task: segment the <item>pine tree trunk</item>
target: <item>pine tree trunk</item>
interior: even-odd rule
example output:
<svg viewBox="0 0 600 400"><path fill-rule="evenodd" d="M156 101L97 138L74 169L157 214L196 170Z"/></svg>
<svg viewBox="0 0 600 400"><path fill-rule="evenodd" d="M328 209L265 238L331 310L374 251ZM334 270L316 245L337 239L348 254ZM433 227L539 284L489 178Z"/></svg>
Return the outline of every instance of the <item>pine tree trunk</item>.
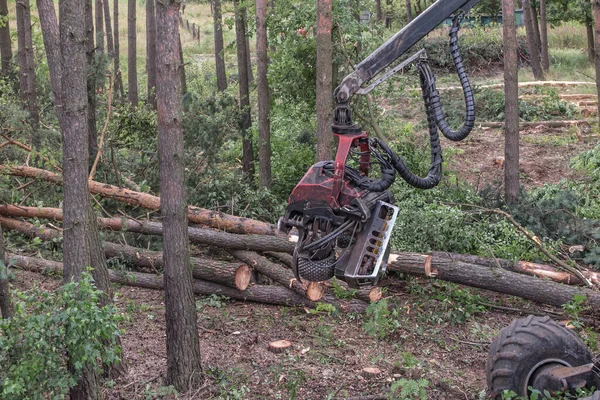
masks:
<svg viewBox="0 0 600 400"><path fill-rule="evenodd" d="M376 0L376 18L377 22L381 22L383 19L383 15L382 11L381 0Z"/></svg>
<svg viewBox="0 0 600 400"><path fill-rule="evenodd" d="M94 30L93 7L92 0L85 0L85 16L87 44L87 92L88 106L87 110L88 114L88 148L89 156L88 160L93 160L97 151L97 144L98 140L96 122L96 75L94 69L95 48L94 39Z"/></svg>
<svg viewBox="0 0 600 400"><path fill-rule="evenodd" d="M95 20L95 28L96 50L99 55L104 52L104 31L103 8L103 0L95 0L95 8L94 12Z"/></svg>
<svg viewBox="0 0 600 400"><path fill-rule="evenodd" d="M156 109L156 96L155 92L156 88L156 25L155 4L155 0L146 0L146 53L147 57L146 61L147 81L148 104L154 109Z"/></svg>
<svg viewBox="0 0 600 400"><path fill-rule="evenodd" d="M254 82L254 77L253 73L251 56L250 37L248 34L249 31L248 26L248 22L247 9L245 5L243 8L243 15L245 26L244 30L246 34L246 56L248 72L248 80L250 84Z"/></svg>
<svg viewBox="0 0 600 400"><path fill-rule="evenodd" d="M185 67L184 59L180 33L179 35L178 44L179 52L179 56L182 61L181 67L180 70L180 74L181 90L182 96L185 96L187 92L187 85Z"/></svg>
<svg viewBox="0 0 600 400"><path fill-rule="evenodd" d="M588 52L588 59L591 64L593 64L595 59L595 55L594 34L594 20L590 17L586 17L586 21L585 23L586 27L586 31Z"/></svg>
<svg viewBox="0 0 600 400"><path fill-rule="evenodd" d="M405 4L407 16L407 23L411 22L413 18L412 15L411 0L405 0Z"/></svg>
<svg viewBox="0 0 600 400"><path fill-rule="evenodd" d="M7 264L5 264L5 251L4 247L3 234L1 224L0 227L0 313L1 317L5 319L10 318L14 315L14 309L12 304L9 284L8 277L8 271Z"/></svg>
<svg viewBox="0 0 600 400"><path fill-rule="evenodd" d="M595 49L600 49L600 0L592 0L592 7L594 22L595 29L594 39ZM600 51L595 51L595 69L596 77L600 77ZM597 78L596 81L597 91L600 99L600 79ZM600 119L600 101L598 107L599 112L598 114Z"/></svg>
<svg viewBox="0 0 600 400"><path fill-rule="evenodd" d="M179 75L182 64L178 49L179 36L178 17L181 0L164 0L157 3L156 13L157 19L157 87L158 142L160 166L161 210L164 227L163 237L164 279L165 287L167 358L167 370L166 383L173 386L182 393L194 387L200 382L202 375L195 305L192 284L192 274L188 264L190 260L187 229L187 217L184 166L184 150L180 79Z"/></svg>
<svg viewBox="0 0 600 400"><path fill-rule="evenodd" d="M106 39L108 56L112 59L114 56L114 41L112 27L111 23L110 4L109 5L110 0L103 0L104 19L105 23Z"/></svg>
<svg viewBox="0 0 600 400"><path fill-rule="evenodd" d="M36 2L46 54L51 84L54 96L55 104L55 108L60 121L62 108L60 99L61 93L62 67L60 36L59 27L53 0L37 0Z"/></svg>
<svg viewBox="0 0 600 400"><path fill-rule="evenodd" d="M35 64L33 50L31 21L30 6L29 0L17 0L16 5L17 28L18 38L18 53L20 84L20 90L21 100L25 109L29 112L29 119L33 133L31 139L33 149L39 149L39 137L37 133L39 126L39 110L37 100L37 95L35 85Z"/></svg>
<svg viewBox="0 0 600 400"><path fill-rule="evenodd" d="M505 198L507 203L513 203L518 200L519 186L519 137L518 92L518 85L517 42L514 9L514 5L512 0L502 0L503 18L504 65L505 117L505 161L504 165L505 171Z"/></svg>
<svg viewBox="0 0 600 400"><path fill-rule="evenodd" d="M531 11L532 20L534 29L533 30L537 45L539 49L540 53L540 59L541 61L542 45L540 31L539 21L538 20L538 13L536 8L534 4L530 1Z"/></svg>
<svg viewBox="0 0 600 400"><path fill-rule="evenodd" d="M124 90L122 77L122 73L120 69L120 46L119 23L119 0L114 0L113 4L114 42L114 57L113 61L114 65L114 83L115 91L117 95L120 99L124 99Z"/></svg>
<svg viewBox="0 0 600 400"><path fill-rule="evenodd" d="M128 94L129 102L134 106L138 106L137 70L137 53L136 42L137 38L136 29L136 0L128 0Z"/></svg>
<svg viewBox="0 0 600 400"><path fill-rule="evenodd" d="M549 69L548 39L547 10L546 9L546 0L540 0L540 25L541 49L542 67L544 71L548 71Z"/></svg>
<svg viewBox="0 0 600 400"><path fill-rule="evenodd" d="M267 45L267 27L266 23L267 11L267 0L256 0L256 7L257 29L257 43L256 47L257 65L258 118L259 130L259 174L261 187L269 188L272 182L271 167L270 123L269 118L270 101L268 80L267 77L268 66Z"/></svg>
<svg viewBox="0 0 600 400"><path fill-rule="evenodd" d="M227 87L227 82L224 57L224 46L222 26L222 17L220 0L212 0L212 1L214 32L215 59L217 82L217 87L219 91L224 91Z"/></svg>
<svg viewBox="0 0 600 400"><path fill-rule="evenodd" d="M0 19L6 19L6 23L0 28L0 49L1 71L3 75L8 76L11 69L12 51L10 33L10 28L8 18L8 9L7 0L0 0Z"/></svg>
<svg viewBox="0 0 600 400"><path fill-rule="evenodd" d="M317 57L316 66L316 96L317 118L317 160L330 160L332 156L333 142L333 136L331 131L333 102L332 97L333 90L332 83L332 71L331 64L333 57L332 32L332 4L331 0L317 0L317 16L316 53Z"/></svg>
<svg viewBox="0 0 600 400"><path fill-rule="evenodd" d="M254 158L252 140L248 131L251 125L251 118L249 98L249 88L246 50L246 41L245 22L243 17L243 13L240 9L240 5L238 0L234 0L236 35L237 57L239 79L240 101L240 107L242 115L241 120L241 129L243 145L242 154L242 169L246 176L249 182L253 182L254 172Z"/></svg>
<svg viewBox="0 0 600 400"><path fill-rule="evenodd" d="M533 73L536 80L544 80L544 74L541 65L541 58L540 49L536 37L530 0L522 0L526 29L526 33ZM505 19L503 16L503 22Z"/></svg>

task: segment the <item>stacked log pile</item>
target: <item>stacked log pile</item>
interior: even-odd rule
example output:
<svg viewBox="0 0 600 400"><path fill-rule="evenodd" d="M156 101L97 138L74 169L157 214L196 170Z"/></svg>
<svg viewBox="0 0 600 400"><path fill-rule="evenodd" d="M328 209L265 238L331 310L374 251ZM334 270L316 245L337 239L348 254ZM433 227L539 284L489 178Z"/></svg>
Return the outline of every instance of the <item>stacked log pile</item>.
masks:
<svg viewBox="0 0 600 400"><path fill-rule="evenodd" d="M382 295L381 289L350 291L342 281L339 286L347 295L335 297L329 287L329 283L310 283L297 281L289 267L294 245L286 236L278 235L275 226L262 222L189 206L188 211L190 241L194 244L219 249L202 256L192 256L191 261L195 293L200 295L219 294L238 300L313 308L318 302L330 304L344 312L364 312L369 302L380 300ZM559 306L571 300L577 293L586 296L588 305L600 308L600 274L585 269L583 275L594 287L581 287L582 280L570 274L545 265L443 253L424 254L392 252L388 264L388 271L439 279L516 296L551 305ZM110 270L110 278L114 283L162 290L163 282L161 271L164 265L161 252L110 242L103 242L106 258L119 258L133 267L134 271L126 272ZM16 205L0 205L0 224L6 229L46 241L60 241L62 236L59 225L62 220L62 210L57 208L27 207ZM90 180L90 190L93 194L151 210L159 209L160 199L155 196ZM162 223L155 221L121 216L98 219L99 228L107 230L157 236L162 235ZM1 173L62 184L62 178L59 174L25 166L0 166ZM36 271L51 270L58 273L62 270L62 263L18 254L7 254L17 267ZM34 226L27 219L48 220L43 226ZM254 278L258 274L272 284L258 284Z"/></svg>

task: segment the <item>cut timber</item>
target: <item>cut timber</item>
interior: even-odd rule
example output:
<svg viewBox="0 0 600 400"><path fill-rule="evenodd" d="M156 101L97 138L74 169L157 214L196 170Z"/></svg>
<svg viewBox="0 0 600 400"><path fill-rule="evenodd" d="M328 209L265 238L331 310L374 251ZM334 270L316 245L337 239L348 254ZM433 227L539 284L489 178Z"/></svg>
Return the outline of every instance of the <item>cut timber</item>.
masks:
<svg viewBox="0 0 600 400"><path fill-rule="evenodd" d="M537 126L552 127L563 127L577 125L589 125L589 120L553 120L551 121L525 122L520 122L519 125L522 128L533 127ZM495 128L504 128L504 122L477 122L476 124L478 127Z"/></svg>
<svg viewBox="0 0 600 400"><path fill-rule="evenodd" d="M316 282L310 282L307 287L306 294L307 297L312 301L318 301L322 298L325 293L326 288L325 287L325 286L320 283Z"/></svg>
<svg viewBox="0 0 600 400"><path fill-rule="evenodd" d="M375 367L364 367L361 371L362 376L366 378L374 378L380 376L381 372L382 372L379 368Z"/></svg>
<svg viewBox="0 0 600 400"><path fill-rule="evenodd" d="M382 299L383 295L383 291L382 291L381 287L375 287L368 291L368 297L370 302L377 302Z"/></svg>
<svg viewBox="0 0 600 400"><path fill-rule="evenodd" d="M213 211L193 206L188 206L188 218L189 222L203 225L233 233L248 234L275 235L277 231L275 226L267 223L254 220ZM160 207L160 199L156 196L90 180L89 185L91 193L132 205L157 211ZM31 167L23 166L18 166L0 165L0 174L11 175L39 179L51 182L58 184L62 184L62 175L48 171Z"/></svg>
<svg viewBox="0 0 600 400"><path fill-rule="evenodd" d="M281 237L265 235L253 235L247 234L239 235L211 229L188 227L188 235L191 242L216 246L224 248L281 252L293 252L294 244ZM162 224L158 222L114 217L112 218L98 218L98 227L118 231L128 231L138 233L154 235L162 235ZM15 217L40 218L50 218L62 221L62 210L55 208L21 207L9 205L0 206L0 215Z"/></svg>
<svg viewBox="0 0 600 400"><path fill-rule="evenodd" d="M290 341L284 340L278 340L269 343L268 346L269 351L270 351L277 354L285 351L290 348L291 348L292 344Z"/></svg>
<svg viewBox="0 0 600 400"><path fill-rule="evenodd" d="M255 285L249 287L241 293L239 290L215 283L198 280L194 280L193 285L194 295L208 295L217 294L238 300L277 305L290 306L298 306L312 308L315 304L304 298L283 287L277 286ZM109 269L109 275L111 282L129 286L161 290L165 287L162 276L142 273L117 271ZM39 273L48 272L62 274L62 263L14 254L6 254L5 263L12 259L17 267Z"/></svg>
<svg viewBox="0 0 600 400"><path fill-rule="evenodd" d="M388 261L388 270L422 276L426 276L426 262L427 258L431 259L430 277L461 284L516 296L542 303L558 306L565 304L572 300L575 295L586 295L586 303L596 309L600 307L600 292L584 288L575 287L512 272L499 267L492 267L415 253L392 253Z"/></svg>
<svg viewBox="0 0 600 400"><path fill-rule="evenodd" d="M519 88L526 87L556 87L579 86L594 86L597 84L595 82L581 81L534 81L532 82L519 82L518 85ZM504 87L504 83L498 83L500 84L483 85L477 86L478 89L482 89L486 88L491 89L500 89ZM456 86L449 87L439 87L438 89L439 91L450 90L462 90L462 87Z"/></svg>

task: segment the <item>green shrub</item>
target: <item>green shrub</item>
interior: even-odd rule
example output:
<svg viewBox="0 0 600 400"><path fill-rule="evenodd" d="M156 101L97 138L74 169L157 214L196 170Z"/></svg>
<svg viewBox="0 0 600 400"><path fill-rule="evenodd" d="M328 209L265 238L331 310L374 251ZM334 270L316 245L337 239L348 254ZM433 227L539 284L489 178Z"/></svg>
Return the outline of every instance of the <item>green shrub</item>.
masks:
<svg viewBox="0 0 600 400"><path fill-rule="evenodd" d="M35 289L25 292L15 292L15 316L0 321L0 397L7 400L56 398L63 399L80 378L83 368L96 367L99 361L106 363L118 362L121 350L117 345L117 340L121 333L117 325L121 320L114 305L99 307L98 303L101 293L94 286L91 276L86 273L79 282L65 285L53 293L43 292ZM68 363L69 359L73 369L69 370Z"/></svg>

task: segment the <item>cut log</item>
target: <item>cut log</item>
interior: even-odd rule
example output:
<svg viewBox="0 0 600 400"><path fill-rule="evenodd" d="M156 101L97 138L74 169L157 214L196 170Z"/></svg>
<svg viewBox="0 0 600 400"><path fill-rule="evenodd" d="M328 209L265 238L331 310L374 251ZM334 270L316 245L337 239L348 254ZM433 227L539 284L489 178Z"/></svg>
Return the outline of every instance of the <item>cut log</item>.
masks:
<svg viewBox="0 0 600 400"><path fill-rule="evenodd" d="M512 272L499 267L491 267L414 253L392 253L388 261L388 270L393 271L434 278L520 297L538 302L557 306L561 306L572 300L576 294L586 296L586 303L597 309L600 305L600 293L586 288L575 287ZM429 273L427 273L426 262L428 258L432 261Z"/></svg>
<svg viewBox="0 0 600 400"><path fill-rule="evenodd" d="M315 302L320 300L323 296L324 295L326 290L325 286L320 283L316 282L310 282L307 287L306 294L306 295L310 300Z"/></svg>
<svg viewBox="0 0 600 400"><path fill-rule="evenodd" d="M268 347L269 351L270 351L277 354L282 353L291 348L292 344L290 341L284 340L279 340L268 343Z"/></svg>
<svg viewBox="0 0 600 400"><path fill-rule="evenodd" d="M195 279L193 283L193 290L196 295L208 295L217 294L238 300L277 305L290 306L298 306L311 308L316 305L305 298L283 287L278 286L252 285L242 292L236 289L215 283ZM164 288L163 276L134 272L125 272L109 269L109 275L111 282L129 286L160 290ZM6 254L5 263L12 259L17 267L39 273L43 272L62 273L62 263L14 254Z"/></svg>
<svg viewBox="0 0 600 400"><path fill-rule="evenodd" d="M253 235L247 234L239 235L211 229L188 227L188 235L191 242L216 246L224 248L281 252L293 252L294 244L281 237L265 235ZM154 235L162 235L162 224L158 222L112 217L114 218L98 218L98 227L118 231L128 231L138 233ZM48 218L62 220L62 210L55 208L5 206L0 206L0 215L15 217L40 218Z"/></svg>
<svg viewBox="0 0 600 400"><path fill-rule="evenodd" d="M549 127L561 127L577 125L589 125L589 121L584 119L585 120L554 120L548 121L526 122L520 122L519 125L520 128L524 128L540 126ZM476 125L480 127L493 128L503 128L505 123L503 122L477 122Z"/></svg>
<svg viewBox="0 0 600 400"><path fill-rule="evenodd" d="M188 210L188 221L233 233L247 234L276 235L277 231L275 226L267 223L201 208L189 205ZM91 193L132 205L157 211L160 207L160 199L156 196L90 180L89 185ZM62 185L62 175L41 169L24 166L18 166L0 165L0 174L11 175L39 179Z"/></svg>
<svg viewBox="0 0 600 400"><path fill-rule="evenodd" d="M306 296L307 288L307 284L299 282L293 275L292 272L256 253L248 251L236 250L230 253L240 260L249 265L262 274L283 286L288 287L296 293L302 296ZM364 312L367 306L366 302L359 300L345 300L337 299L333 296L329 294L324 294L320 301L332 305L338 309L345 312Z"/></svg>

